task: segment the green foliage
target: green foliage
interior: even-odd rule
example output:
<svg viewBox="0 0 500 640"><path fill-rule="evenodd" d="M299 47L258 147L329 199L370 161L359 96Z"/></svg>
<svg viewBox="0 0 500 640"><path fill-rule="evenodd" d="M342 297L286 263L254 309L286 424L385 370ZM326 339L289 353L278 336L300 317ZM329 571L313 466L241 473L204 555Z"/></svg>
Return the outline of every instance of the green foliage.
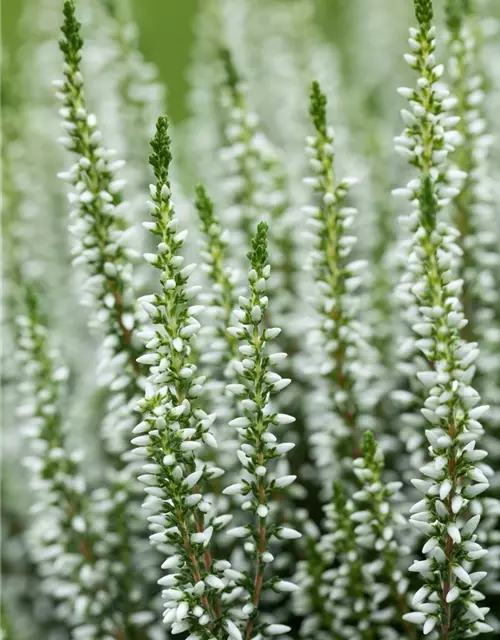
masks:
<svg viewBox="0 0 500 640"><path fill-rule="evenodd" d="M75 4L74 0L65 0L63 7L64 20L61 29L64 37L59 42L60 48L64 55L66 63L75 69L78 69L81 58L81 51L83 47L83 40L81 36L81 23L77 20L75 12Z"/></svg>
<svg viewBox="0 0 500 640"><path fill-rule="evenodd" d="M225 72L225 84L234 95L236 93L241 82L241 78L235 65L231 51L226 47L220 48L220 56Z"/></svg>
<svg viewBox="0 0 500 640"><path fill-rule="evenodd" d="M268 257L267 247L268 227L267 223L259 221L256 232L252 240L252 250L247 254L252 268L259 274L260 274L267 263Z"/></svg>
<svg viewBox="0 0 500 640"><path fill-rule="evenodd" d="M153 151L149 157L149 162L152 167L158 183L156 188L160 189L165 185L169 186L169 181L168 176L170 163L172 159L170 148L171 141L168 133L169 123L167 115L163 115L158 118L156 125L156 131L154 136L150 142L150 145Z"/></svg>
<svg viewBox="0 0 500 640"><path fill-rule="evenodd" d="M318 81L313 81L310 94L310 105L309 110L313 124L316 130L321 136L326 137L326 114L327 100L326 95L322 92Z"/></svg>
<svg viewBox="0 0 500 640"><path fill-rule="evenodd" d="M415 15L420 26L426 30L430 28L434 16L432 0L414 0Z"/></svg>

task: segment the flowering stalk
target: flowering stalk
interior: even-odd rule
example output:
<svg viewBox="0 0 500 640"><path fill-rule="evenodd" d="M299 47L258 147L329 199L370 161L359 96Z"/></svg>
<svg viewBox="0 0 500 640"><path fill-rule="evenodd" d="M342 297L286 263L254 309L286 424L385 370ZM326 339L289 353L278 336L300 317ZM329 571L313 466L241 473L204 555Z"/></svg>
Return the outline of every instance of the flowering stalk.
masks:
<svg viewBox="0 0 500 640"><path fill-rule="evenodd" d="M199 459L204 446L218 447L211 429L215 416L203 412L199 398L203 389L204 377L198 375L192 356L193 340L201 326L195 317L203 308L198 305L190 306L190 301L199 290L199 286L188 286L188 280L196 265L182 266L184 261L179 252L187 236L187 231L179 231L171 198L168 174L171 157L167 117L161 116L157 122L156 133L151 142L152 152L149 159L158 183L151 186L151 212L154 221L146 224L159 241L157 254L146 254L146 260L160 271L161 292L141 298L141 303L153 321L153 329L142 332L149 352L137 359L150 367L146 396L138 405L145 419L134 429L134 453L147 459L140 481L147 485L148 504L156 513L149 518L154 533L149 537L153 543L161 545L168 543L175 551L161 567L176 571L161 578L158 582L164 586L165 609L164 620L176 634L188 629L197 638L204 640L223 637L225 616L221 608L220 593L225 587L223 570L230 568L230 563L213 563L210 548L211 537L229 522L231 516L208 517L211 506L208 496L203 493L208 480L222 475L222 470Z"/></svg>
<svg viewBox="0 0 500 640"><path fill-rule="evenodd" d="M363 261L348 262L348 258L357 239L347 232L356 212L355 208L344 206L350 186L355 182L351 177L337 182L334 170L333 157L333 131L326 123L326 97L321 91L318 83L314 82L311 90L310 113L317 134L308 140L308 153L315 176L307 179L320 199L319 205L304 208L309 215L315 241L313 258L315 278L320 296L320 335L322 364L317 372L324 376L327 387L320 395L333 398L334 416L328 415L329 424L325 424L324 412L318 413L318 426L313 435L313 443L317 451L318 462L331 474L332 458L357 457L360 452L360 392L369 367L360 367L360 348L366 346L361 343L360 326L355 317L360 304L356 292L362 282L358 272L366 265Z"/></svg>
<svg viewBox="0 0 500 640"><path fill-rule="evenodd" d="M227 164L226 174L230 174L227 183L231 201L230 210L242 228L245 242L249 242L255 222L261 218L270 224L270 245L276 256L276 266L275 270L279 277L276 286L285 289L289 296L294 293L296 267L294 259L295 250L292 230L293 224L288 212L287 181L285 172L274 147L260 129L257 115L249 111L242 81L228 49L223 49L221 55L226 75L223 91L224 104L229 112L225 133L228 145L223 150L223 158ZM284 309L289 308L290 301L285 298L283 302Z"/></svg>
<svg viewBox="0 0 500 640"><path fill-rule="evenodd" d="M372 577L378 578L377 597L381 601L380 594L385 592L385 598L391 606L378 612L380 620L396 620L408 612L406 597L408 583L398 566L398 562L409 550L404 547L396 534L406 526L406 522L395 508L395 501L402 498L398 493L402 486L401 482L384 483L382 475L384 468L384 456L371 431L364 433L362 456L353 461L354 472L362 488L352 496L358 510L351 518L357 523L354 532L357 544L364 549L376 551L378 555L373 565ZM403 620L406 637L415 639L415 631Z"/></svg>
<svg viewBox="0 0 500 640"><path fill-rule="evenodd" d="M306 616L301 628L301 638L351 638L356 626L361 638L385 637L395 625L405 628L406 637L415 637L414 633L402 617L408 610L405 595L408 585L398 565L407 550L399 544L396 533L406 524L395 507L401 482L384 483L382 472L384 467L383 454L370 431L364 433L363 454L352 462L359 488L349 500L341 483L335 483L333 500L324 507L326 533L320 536L310 522L307 527L307 539L306 560L301 562L296 578L301 588L296 600L300 613Z"/></svg>
<svg viewBox="0 0 500 640"><path fill-rule="evenodd" d="M497 318L499 261L497 253L498 235L495 231L494 208L488 185L488 154L493 138L487 131L487 123L484 115L485 81L480 59L481 46L476 33L479 28L468 3L447 0L447 42L449 53L448 68L452 82L452 89L457 98L456 113L461 118L456 128L462 138L455 154L456 165L467 174L460 191L453 199L454 221L461 235L458 242L463 252L463 257L460 274L464 281L463 305L465 315L469 322L463 329L464 338L478 341L483 348L478 361L478 368L481 375L479 383L486 394L487 399L496 402L491 380L498 380L500 374L498 353L500 345L500 332L494 327Z"/></svg>
<svg viewBox="0 0 500 640"><path fill-rule="evenodd" d="M317 548L324 561L327 568L322 575L323 587L320 593L326 600L325 606L332 620L331 624L333 632L338 637L347 639L353 627L357 628L360 637L364 640L373 639L373 628L375 621L371 621L371 608L378 608L381 593L375 594L373 578L369 567L364 567L361 555L356 543L355 526L355 506L352 500L347 499L345 490L340 481L336 481L334 485L333 500L324 506L326 532L318 543Z"/></svg>
<svg viewBox="0 0 500 640"><path fill-rule="evenodd" d="M75 638L100 638L108 632L117 638L122 631L122 621L117 615L117 579L112 574L111 554L114 550L110 538L103 537L101 518L92 511L85 480L80 469L81 453L68 453L61 413L63 386L69 371L60 363L58 354L49 347L47 329L40 323L36 300L31 292L27 294L28 315L17 318L19 348L18 357L24 369L24 378L20 386L24 403L19 411L28 419L23 429L31 453L25 457L25 464L32 474L31 485L38 501L32 506L36 519L33 529L34 556L44 580L44 588L58 603L59 617L66 622L73 631ZM96 549L105 554L99 558Z"/></svg>
<svg viewBox="0 0 500 640"><path fill-rule="evenodd" d="M427 539L423 549L426 559L415 561L410 570L421 574L424 584L413 603L417 611L404 615L407 621L423 625L424 635L436 629L444 640L492 630L484 621L488 609L475 603L482 598L475 585L485 576L484 572L469 573L470 563L486 553L476 541L480 516L468 517L467 506L471 500L488 488L488 467L480 461L488 454L474 447L484 431L479 419L488 407L476 407L480 396L470 384L475 369L473 363L479 353L475 345L461 340L460 333L466 322L459 299L462 281L455 279L457 249L455 229L437 219L442 210L459 191L463 173L450 166L448 156L457 137L454 127L458 120L446 112L457 104L438 83L444 69L434 61L435 29L432 25L433 11L431 0L415 0L415 10L420 29L411 29L409 43L413 53L404 56L409 65L420 73L416 89L401 88L398 92L409 99L411 110L402 112L406 127L398 142L398 150L417 169L418 177L409 183L401 195L406 195L414 207L409 219L413 232L413 248L408 260L414 283L411 289L416 301L418 311L412 328L418 337L417 345L428 363L428 369L416 375L429 392L422 412L432 427L426 431L431 461L420 469L425 478L412 481L425 496L412 508L410 521Z"/></svg>
<svg viewBox="0 0 500 640"><path fill-rule="evenodd" d="M231 323L231 318L233 310L236 305L236 284L233 270L227 265L227 249L228 245L227 234L222 230L220 222L214 210L214 204L208 196L204 187L200 184L196 189L196 199L195 204L198 213L205 242L204 250L202 254L205 268L209 277L212 290L210 297L210 307L215 322L216 340L212 343L210 362L219 363L226 367L232 359L238 357L238 343L235 337L227 332L227 328Z"/></svg>
<svg viewBox="0 0 500 640"><path fill-rule="evenodd" d="M213 410L217 415L217 430L220 447L218 451L218 461L230 478L239 473L239 464L236 454L238 443L234 436L233 430L228 423L237 415L237 406L236 399L224 393L225 384L235 378L234 364L238 358L238 340L226 330L232 323L233 310L237 303L237 286L238 274L230 265L228 259L228 239L226 230L222 230L220 222L214 210L214 204L208 196L203 186L199 185L196 190L196 207L200 221L204 242L201 256L203 260L202 268L207 274L212 289L201 298L206 304L212 320L210 326L205 327L205 334L200 336L201 348L200 362L208 365L209 379L206 388L206 397L211 399Z"/></svg>
<svg viewBox="0 0 500 640"><path fill-rule="evenodd" d="M132 340L134 317L130 262L134 255L124 244L124 232L126 225L123 215L124 204L122 197L124 182L116 177L115 173L122 166L122 162L111 160L114 154L101 146L102 135L98 129L95 116L86 110L83 80L80 70L83 43L80 24L75 17L74 0L66 0L64 4L64 20L60 45L64 58L64 81L56 81L57 95L63 106L60 111L67 136L61 139L62 144L77 155L77 160L68 172L59 176L73 186L75 191L68 196L73 205L71 230L79 238L74 247L74 264L85 266L88 277L86 283L89 304L95 309L93 322L105 332L111 349L111 357L119 356L116 369L122 373L110 384L111 390L120 390L126 387L137 371L135 360L136 355Z"/></svg>
<svg viewBox="0 0 500 640"><path fill-rule="evenodd" d="M229 530L228 534L237 538L250 539L245 545L245 549L253 559L252 579L247 578L243 581L250 596L249 616L244 633L245 640L249 640L262 632L267 636L290 631L288 626L274 624L267 626L259 619L259 607L262 596L266 590L271 588L279 592L293 591L297 587L292 583L274 578L265 580L266 566L274 560L269 550L270 543L273 538L282 540L299 538L301 534L293 529L272 523L274 506L272 499L277 490L290 485L296 477L292 475L277 477L271 475L272 461L286 454L295 445L287 442L277 444L277 438L271 430L274 426L293 423L295 419L291 416L273 411L271 396L289 385L290 380L282 378L271 369L286 356L282 353L266 355L266 345L280 334L280 328L265 328L264 318L268 305L268 299L265 293L271 270L267 260L267 225L261 221L257 228L248 257L250 262L249 283L249 297L240 297L240 305L237 315L240 325L229 328L230 334L236 337L241 344L239 348L242 358L237 367L240 383L228 385L228 390L240 398L244 415L236 418L229 425L236 428L240 437L240 447L237 454L243 468L239 482L226 488L223 493L230 495L242 495L246 498L242 505L243 510L255 515L252 523Z"/></svg>
<svg viewBox="0 0 500 640"><path fill-rule="evenodd" d="M72 264L85 266L86 273L86 297L83 302L94 310L89 322L104 334L102 361L99 366L104 373L102 384L112 392L108 415L102 427L102 432L107 450L115 459L115 466L119 468L126 464L121 456L128 450L128 437L133 424L131 404L138 389L138 378L141 372L135 360L139 354L132 338L135 325L131 261L136 255L125 243L126 223L123 213L124 205L122 194L124 181L116 177L116 172L123 164L112 160L114 153L101 145L102 135L98 129L95 116L86 111L83 80L80 70L83 43L80 24L76 18L74 0L66 0L64 4L64 20L60 45L64 58L65 81L56 81L58 99L64 104L60 110L67 136L61 139L62 144L77 155L77 160L68 172L59 175L62 179L69 182L75 189L68 197L73 205L70 229L77 239L73 249L75 256Z"/></svg>
<svg viewBox="0 0 500 640"><path fill-rule="evenodd" d="M112 160L114 154L103 147L95 116L86 111L83 80L80 70L83 43L80 24L76 18L74 0L64 0L62 36L59 45L64 57L64 81L56 81L57 95L63 106L60 111L67 136L61 139L62 144L77 156L77 161L61 178L73 185L74 191L68 195L73 206L71 230L78 238L74 246L74 264L85 266L87 278L85 284L87 297L84 302L94 310L90 323L105 335L102 345L104 352L100 367L103 372L102 385L110 392L106 415L101 428L105 448L110 460L107 471L116 522L124 523L118 530L120 540L119 559L127 568L122 575L121 585L124 610L130 615L144 608L143 599L148 597L145 572L140 571L135 557L138 541L134 528L140 522L135 513L133 467L128 454L130 434L134 423L133 408L140 388L139 379L141 371L136 359L139 354L133 340L133 332L136 323L135 316L131 261L136 254L126 246L125 235L127 228L123 212L124 204L122 196L124 181L116 178L116 171L122 166L121 162ZM126 620L126 628L134 623Z"/></svg>

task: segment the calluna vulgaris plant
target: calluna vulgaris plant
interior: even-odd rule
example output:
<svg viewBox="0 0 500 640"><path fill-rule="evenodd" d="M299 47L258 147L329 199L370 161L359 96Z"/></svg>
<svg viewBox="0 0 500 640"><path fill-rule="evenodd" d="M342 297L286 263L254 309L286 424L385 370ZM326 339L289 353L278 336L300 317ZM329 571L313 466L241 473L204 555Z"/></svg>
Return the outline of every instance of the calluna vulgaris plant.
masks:
<svg viewBox="0 0 500 640"><path fill-rule="evenodd" d="M59 639L150 640L260 640L266 638L322 640L462 639L484 634L500 638L500 410L500 256L495 128L498 122L499 52L492 44L496 4L471 0L447 0L436 17L431 0L413 0L414 17L403 64L405 3L380 0L367 13L366 0L337 3L337 47L324 41L310 0L210 0L200 6L188 122L175 127L163 113L163 94L155 68L143 59L127 1L28 0L23 25L29 38L2 85L4 282L2 563L1 632L5 640ZM54 19L62 10L62 33L56 55ZM382 45L379 30L392 34Z"/></svg>

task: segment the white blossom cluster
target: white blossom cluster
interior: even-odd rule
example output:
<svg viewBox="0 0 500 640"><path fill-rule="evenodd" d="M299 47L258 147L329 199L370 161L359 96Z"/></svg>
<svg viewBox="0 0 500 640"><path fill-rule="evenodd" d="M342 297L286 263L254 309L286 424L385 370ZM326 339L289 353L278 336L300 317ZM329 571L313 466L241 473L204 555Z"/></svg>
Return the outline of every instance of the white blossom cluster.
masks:
<svg viewBox="0 0 500 640"><path fill-rule="evenodd" d="M307 151L314 176L306 178L307 182L318 195L318 205L304 207L314 238L312 259L315 280L318 291L318 331L311 333L311 347L319 360L311 370L316 386L311 398L309 414L311 433L311 444L315 453L316 463L323 475L322 480L327 488L332 479L340 474L343 461L359 455L361 430L371 425L368 411L376 401L376 396L371 392L370 379L374 372L370 362L371 349L368 343L367 329L357 316L360 310L360 299L358 290L362 283L362 274L367 264L364 260L348 260L357 237L349 233L357 210L346 202L351 185L357 181L352 178L336 179L333 161L333 129L326 124L326 98L316 81L312 87L310 112L317 135L308 139Z"/></svg>
<svg viewBox="0 0 500 640"><path fill-rule="evenodd" d="M68 377L68 369L61 364L59 356L47 343L48 330L40 323L31 294L30 315L17 317L19 351L17 355L25 374L21 388L25 401L17 410L23 422L22 430L28 450L23 462L30 475L30 484L36 500L32 506L33 527L28 535L32 555L43 581L43 591L54 599L58 617L67 623L74 638L85 639L111 637L121 626L119 612L115 610L118 590L111 559L116 549L112 534L107 531L106 510L101 513L96 504L89 500L87 484L81 471L82 459L81 451L68 452L67 435L63 432L62 405L62 389Z"/></svg>
<svg viewBox="0 0 500 640"><path fill-rule="evenodd" d="M272 369L286 358L286 354L282 352L267 354L266 345L278 336L281 330L276 327L265 327L264 318L269 302L266 294L267 282L270 277L271 268L267 261L267 223L260 222L254 237L249 258L251 268L248 275L249 297L239 296L239 308L235 313L238 319L238 325L227 329L240 343L238 350L241 358L235 366L239 382L228 385L228 390L237 396L243 415L237 417L229 423L239 433L240 447L236 453L242 468L239 481L225 488L222 492L227 495L243 496L242 509L253 514L253 523L228 530L228 535L246 540L244 549L255 565L252 585L246 587L251 596L251 617L246 628L246 638L256 631L263 631L267 636L266 628L254 629L260 599L265 590L270 588L283 593L295 591L294 583L278 579L264 580L265 569L274 559L269 547L272 540L292 540L300 537L300 533L293 528L276 525L273 498L276 493L292 484L295 479L294 475L275 476L272 471L271 461L283 456L295 446L293 442L280 442L271 429L295 422L295 417L274 411L271 396L288 387L291 380L280 375ZM281 625L281 633L285 633L291 628Z"/></svg>
<svg viewBox="0 0 500 640"><path fill-rule="evenodd" d="M120 586L125 601L144 602L145 609L150 606L146 583L151 574L151 561L142 544L142 522L137 510L134 470L136 464L127 444L135 421L133 409L142 390L141 372L136 362L137 352L133 333L136 324L135 305L132 283L132 264L137 254L126 245L127 226L123 214L122 192L124 181L116 177L116 172L124 163L112 159L115 154L102 146L102 137L93 114L88 114L85 103L83 79L80 71L82 46L81 27L75 16L75 4L70 1L64 3L64 19L60 47L64 57L65 81L56 81L57 97L63 105L60 110L66 135L61 143L78 157L68 173L58 175L74 187L68 198L73 207L70 217L70 230L78 238L73 248L75 266L84 266L86 270L85 295L83 302L92 308L90 326L104 336L98 370L101 385L108 393L106 410L101 422L101 436L108 463L105 470L107 484L102 493L111 503L112 519L117 522L123 519L126 524L119 528L121 555L129 573L135 577L137 583L131 587L126 576L122 576Z"/></svg>
<svg viewBox="0 0 500 640"><path fill-rule="evenodd" d="M197 375L197 367L191 357L193 340L202 325L195 319L203 307L191 303L199 290L198 285L188 286L188 280L196 265L183 266L184 259L179 252L188 234L179 230L171 199L168 171L170 160L170 142L166 117L159 117L156 134L151 143L153 150L150 160L158 182L151 186L151 210L153 221L144 224L159 239L158 253L145 255L148 262L160 270L161 293L144 296L139 301L152 320L154 327L145 329L140 333L149 351L137 359L150 368L145 397L138 405L144 419L134 428L133 454L146 459L140 479L148 496L144 505L154 514L148 517L152 533L149 540L168 556L161 568L175 570L159 579L159 584L164 586L164 622L170 625L174 634L190 629L196 638L213 638L220 623L220 590L224 588L219 565L213 564L209 549L213 534L227 525L232 516L214 516L209 494L202 493L207 480L218 478L224 470L199 457L206 446L217 448L212 426L216 415L206 413L202 407L204 376Z"/></svg>
<svg viewBox="0 0 500 640"><path fill-rule="evenodd" d="M402 617L408 609L406 597L409 580L403 576L402 566L409 550L402 544L396 533L404 530L405 520L399 510L401 482L385 483L382 477L384 457L371 432L364 433L363 454L352 462L358 488L349 499L340 482L335 483L333 500L324 507L324 532L321 536L310 521L305 528L309 539L306 560L299 563L295 579L300 588L294 601L297 612L305 617L300 630L300 638L361 638L375 629L385 638L399 638L392 626L396 619L409 637L415 637L411 629L403 622ZM378 551L378 557L369 559L373 550Z"/></svg>
<svg viewBox="0 0 500 640"><path fill-rule="evenodd" d="M236 232L241 231L242 235L236 235L232 241L250 242L254 225L261 219L270 224L270 245L276 256L276 272L280 276L274 285L282 291L293 292L294 260L293 236L291 232L293 221L293 214L289 210L287 191L287 179L281 159L275 148L260 128L258 115L248 108L244 85L229 50L225 50L221 53L225 70L225 79L221 91L222 106L228 114L227 123L224 131L225 143L221 151L221 159L224 164L224 177L228 203L225 214ZM282 292L279 301L285 309L290 307Z"/></svg>
<svg viewBox="0 0 500 640"><path fill-rule="evenodd" d="M424 497L412 507L410 523L425 536L424 560L416 560L409 570L421 574L424 585L415 595L413 602L416 611L405 615L405 620L422 625L424 634L430 634L439 623L444 634L468 636L492 629L484 621L488 608L476 604L484 597L475 587L486 573L471 571L473 562L487 553L478 543L475 532L481 516L470 516L467 507L470 501L488 488L492 469L482 461L488 453L475 447L484 430L479 420L488 407L479 405L480 396L470 384L475 371L474 363L479 353L476 343L468 343L459 336L466 323L460 301L462 282L455 277L457 259L461 254L456 243L458 232L441 218L441 211L459 191L465 175L450 164L448 156L460 139L455 129L459 118L448 113L458 103L439 83L444 68L434 60L435 28L432 24L432 4L423 0L415 4L420 29L411 29L409 43L413 53L404 55L407 63L420 74L416 89L399 88L399 93L409 100L411 110L401 112L406 126L396 149L416 167L418 174L399 195L405 195L413 204L409 222L413 233L413 246L408 261L408 276L405 280L415 301L416 311L412 324L417 348L425 357L429 367L415 374L428 392L422 412L431 427L425 431L431 460L419 469L425 479L414 479L413 484Z"/></svg>
<svg viewBox="0 0 500 640"><path fill-rule="evenodd" d="M65 5L66 18L61 45L65 60L65 81L55 81L58 99L63 103L60 112L66 136L60 139L63 145L78 156L69 171L59 175L75 189L67 196L72 205L70 229L77 239L73 249L75 266L84 266L87 274L84 303L92 309L91 322L104 336L101 366L102 384L115 394L110 403L107 423L103 427L103 436L110 451L117 456L127 450L126 437L132 425L130 402L136 388L134 380L139 374L135 363L136 349L133 343L133 332L135 325L131 261L137 256L126 244L126 223L122 213L125 205L122 199L123 181L115 175L123 165L123 161L114 159L114 152L102 147L102 135L98 129L95 116L87 111L84 96L83 80L80 70L82 41L71 3Z"/></svg>
<svg viewBox="0 0 500 640"><path fill-rule="evenodd" d="M479 377L478 384L484 399L493 405L487 420L497 426L498 414L496 395L492 381L499 376L498 352L500 341L500 333L494 326L495 309L498 305L498 283L499 257L496 251L498 232L495 226L495 213L493 197L488 177L488 155L493 141L488 126L484 111L485 91L485 80L481 57L480 27L471 15L453 11L453 3L448 9L447 47L450 53L448 63L452 91L457 97L456 113L460 118L457 129L461 137L455 156L458 167L467 173L460 192L454 199L454 223L460 232L459 244L463 251L462 270L465 285L464 300L464 311L469 322L465 331L468 338L479 341L481 352L477 362Z"/></svg>
<svg viewBox="0 0 500 640"><path fill-rule="evenodd" d="M233 311L237 303L237 296L241 289L238 283L238 274L229 261L229 234L223 229L213 203L203 186L197 186L195 205L199 216L203 240L202 250L200 254L203 261L201 268L206 274L210 285L210 292L201 294L200 298L204 303L211 320L200 334L200 361L205 364L210 375L206 385L207 395L211 400L213 408L217 415L217 426L219 442L220 462L228 473L240 466L236 457L237 441L233 436L233 428L228 424L236 415L236 401L230 401L224 390L227 383L235 378L236 373L234 367L235 362L238 358L238 342L235 336L230 334L226 329L233 324Z"/></svg>
<svg viewBox="0 0 500 640"><path fill-rule="evenodd" d="M291 382L268 370L271 358L262 353L265 343L280 332L276 329L265 329L260 336L258 328L264 314L258 304L253 304L252 311L240 311L242 326L229 328L229 332L236 338L250 337L249 328L242 322L247 318L251 326L254 345L242 346L239 350L247 356L235 368L251 381L256 376L251 396L241 402L247 414L255 418L237 417L229 423L246 441L238 452L240 463L257 477L258 487L245 478L223 490L223 494L234 495L257 491L253 501L249 500L243 509L254 511L260 523L259 530L240 526L228 530L227 535L237 539L255 537L255 543L245 542L245 551L256 558L255 581L252 587L243 573L232 569L229 561L213 561L210 549L212 540L234 517L230 514L217 515L209 493L203 493L203 488L221 476L225 471L202 457L205 446L217 448L213 426L215 415L203 411L205 376L196 376L197 367L192 360L193 340L202 325L194 318L203 308L199 305L189 305L199 286L188 286L188 279L196 265L183 266L184 259L179 252L187 236L185 231L179 232L171 198L168 174L170 159L170 143L167 118L160 116L152 143L153 153L149 158L158 182L151 186L151 210L154 222L145 223L148 229L159 238L158 254L146 254L146 260L161 271L162 293L142 296L141 303L153 321L153 328L144 330L141 335L150 351L137 360L151 367L145 397L139 405L145 419L134 428L133 454L148 458L139 480L146 485L146 507L155 513L150 518L151 540L162 550L173 550L161 568L175 570L158 581L164 587L165 608L164 621L171 626L173 634L189 629L193 638L215 638L224 629L228 636L237 640L242 637L239 626L246 624L247 634L251 633L261 592L270 586L262 581L265 567L273 559L268 549L269 538L288 539L301 535L292 529L274 525L267 530L265 524L270 492L291 483L294 475L267 481L264 477L268 460L284 454L294 445L275 443L276 437L265 428L270 424L285 424L293 420L289 415L269 413L267 400L272 388L275 392ZM267 307L267 298L262 295L271 268L257 261L267 257L265 227L259 227L261 234L256 237L250 277L254 302ZM289 628L282 625L260 625L266 636L284 632ZM246 394L244 384L231 384L227 389L239 396ZM287 581L271 580L276 591L283 591ZM244 605L239 612L232 611L235 603Z"/></svg>

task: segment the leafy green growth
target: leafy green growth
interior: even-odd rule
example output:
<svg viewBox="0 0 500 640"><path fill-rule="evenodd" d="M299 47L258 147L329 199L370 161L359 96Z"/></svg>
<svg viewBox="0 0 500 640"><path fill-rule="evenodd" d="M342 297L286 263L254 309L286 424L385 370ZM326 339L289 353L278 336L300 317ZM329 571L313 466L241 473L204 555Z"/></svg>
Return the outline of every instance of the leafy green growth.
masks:
<svg viewBox="0 0 500 640"><path fill-rule="evenodd" d="M421 218L422 226L430 233L434 228L436 223L437 203L431 178L428 176L424 176L421 188L420 187L419 198L421 213Z"/></svg>
<svg viewBox="0 0 500 640"><path fill-rule="evenodd" d="M252 248L247 255L253 269L260 273L267 263L268 256L267 247L268 225L264 222L260 222L257 227L256 233L252 241Z"/></svg>
<svg viewBox="0 0 500 640"><path fill-rule="evenodd" d="M200 184L197 185L195 190L196 194L195 206L199 214L199 217L203 225L203 229L205 233L208 233L211 225L218 222L214 213L214 206L212 201L209 197L204 186Z"/></svg>
<svg viewBox="0 0 500 640"><path fill-rule="evenodd" d="M223 64L225 72L225 84L232 92L236 91L237 87L241 82L241 78L239 74L233 59L231 51L228 48L224 47L220 49L220 58Z"/></svg>
<svg viewBox="0 0 500 640"><path fill-rule="evenodd" d="M470 4L469 0L447 0L445 9L446 15L446 22L449 30L454 34L458 34L463 23L463 19L470 11Z"/></svg>
<svg viewBox="0 0 500 640"><path fill-rule="evenodd" d="M161 115L158 119L156 125L156 132L150 143L153 152L149 156L149 162L153 169L158 182L157 188L161 190L162 185L169 185L168 175L170 163L172 159L170 148L171 140L168 133L169 123L167 115Z"/></svg>
<svg viewBox="0 0 500 640"><path fill-rule="evenodd" d="M60 38L59 45L61 50L64 55L66 63L72 67L77 68L81 59L81 52L83 45L83 40L81 36L81 24L77 19L75 13L75 4L74 0L65 0L63 10L64 20L61 28L64 38Z"/></svg>
<svg viewBox="0 0 500 640"><path fill-rule="evenodd" d="M309 110L314 126L320 135L324 137L326 136L326 112L327 100L326 95L322 92L319 84L317 81L313 81L310 94L310 106Z"/></svg>
<svg viewBox="0 0 500 640"><path fill-rule="evenodd" d="M383 468L383 457L376 454L378 450L377 443L372 432L367 430L364 434L363 441L362 453L365 459L366 466L375 472L381 472Z"/></svg>
<svg viewBox="0 0 500 640"><path fill-rule="evenodd" d="M432 0L414 0L414 4L416 17L421 27L427 30L431 27L431 25L433 18L433 9Z"/></svg>

